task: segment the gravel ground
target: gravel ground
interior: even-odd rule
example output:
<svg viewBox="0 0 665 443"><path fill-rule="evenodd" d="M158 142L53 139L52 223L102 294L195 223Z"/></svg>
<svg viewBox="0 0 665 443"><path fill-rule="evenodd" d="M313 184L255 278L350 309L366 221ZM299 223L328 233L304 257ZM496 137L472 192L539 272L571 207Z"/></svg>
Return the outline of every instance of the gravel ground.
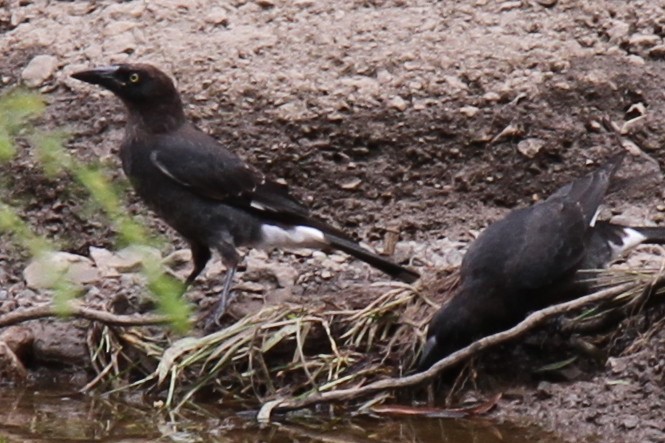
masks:
<svg viewBox="0 0 665 443"><path fill-rule="evenodd" d="M49 128L67 128L72 135L66 148L80 160L110 163L116 182L123 183L115 153L124 128L121 105L107 94L67 77L79 68L125 61L153 62L175 76L187 104L187 112L196 123L275 178L285 179L313 210L379 250L389 231L398 230L402 235L395 252L397 260L408 260L425 275L458 264L466 244L480 228L515 206L527 204L594 166L619 148L599 123L606 117L622 127L636 148L663 164L665 136L660 124L664 118L665 1L539 0L508 1L466 0L454 2L404 1L233 0L216 5L194 0L64 2L60 1L0 0L0 77L3 89L22 83L45 92L50 107L39 125ZM595 435L603 441L665 441L662 413L665 335L651 326L652 333L600 364L581 366L564 381L533 380L517 386L508 375L498 387L507 392L497 415L540 423L572 440ZM101 215L90 213L84 195L67 177L48 178L40 168L28 143L22 143L18 158L0 167L4 198L21 205L22 215L35 229L58 240L64 250L89 257L91 247L115 249L115 236ZM252 253L239 279L262 304L270 293L305 301L382 279L379 274L340 255ZM648 180L611 198L607 214L632 223L655 224L663 222L662 191L658 180ZM25 287L22 273L27 256L2 236L0 283L6 288L3 310L32 303L45 295ZM131 213L171 240L160 253L179 252L185 245L128 193ZM101 300L107 293L134 292L140 281L103 276L92 285ZM220 280L207 278L188 296L204 306ZM650 162L633 160L627 171L653 171ZM208 270L208 278L221 271L218 265Z"/></svg>

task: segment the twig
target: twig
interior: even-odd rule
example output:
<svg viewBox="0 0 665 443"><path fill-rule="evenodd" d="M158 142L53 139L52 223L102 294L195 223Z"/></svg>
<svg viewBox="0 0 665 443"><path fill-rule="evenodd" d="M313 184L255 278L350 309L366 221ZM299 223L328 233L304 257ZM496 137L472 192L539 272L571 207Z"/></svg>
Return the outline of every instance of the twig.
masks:
<svg viewBox="0 0 665 443"><path fill-rule="evenodd" d="M624 318L634 315L646 307L665 302L665 297L654 297L665 284L665 269L660 269L650 283L646 285L639 295L636 296L626 303L618 308L610 309L595 318L579 322L572 320L564 322L560 331L568 334L577 333L582 333L589 334L601 330L617 323Z"/></svg>
<svg viewBox="0 0 665 443"><path fill-rule="evenodd" d="M61 316L65 315L76 318L81 318L106 324L106 325L123 326L135 326L165 324L171 320L168 317L155 315L118 315L108 312L84 307L75 302L69 302L65 308L57 307L52 304L43 305L21 310L14 311L0 316L0 327L4 327L24 322L48 317Z"/></svg>
<svg viewBox="0 0 665 443"><path fill-rule="evenodd" d="M83 387L79 389L79 393L85 393L89 391L99 383L113 368L113 363L111 362L104 367L104 369L97 374L97 376Z"/></svg>
<svg viewBox="0 0 665 443"><path fill-rule="evenodd" d="M281 411L299 409L315 404L350 400L385 390L408 387L425 382L432 379L445 369L455 365L480 351L512 339L524 333L545 320L560 314L581 308L585 305L614 297L637 287L639 283L632 282L599 291L572 301L552 306L533 313L520 323L510 329L481 339L441 360L426 371L400 378L390 378L377 381L361 387L312 394L303 398L287 398L275 400L264 404L258 416L265 418L273 411L277 410Z"/></svg>

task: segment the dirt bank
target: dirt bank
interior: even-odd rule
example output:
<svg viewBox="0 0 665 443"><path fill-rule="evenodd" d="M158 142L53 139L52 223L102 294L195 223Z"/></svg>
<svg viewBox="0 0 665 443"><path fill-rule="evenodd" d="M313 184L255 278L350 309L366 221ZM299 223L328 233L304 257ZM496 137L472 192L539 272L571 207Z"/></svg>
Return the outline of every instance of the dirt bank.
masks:
<svg viewBox="0 0 665 443"><path fill-rule="evenodd" d="M463 1L459 2L234 0L217 7L193 0L112 2L53 2L0 0L1 76L4 89L25 80L44 91L50 106L41 124L48 128L66 128L73 134L66 147L77 159L110 163L118 181L123 181L115 155L125 121L119 103L108 95L67 78L77 68L123 61L154 62L176 77L193 121L275 178L284 178L316 212L380 250L388 229L401 232L395 258L412 262L424 274L459 263L461 253L474 232L516 205L524 205L592 167L618 148L598 123L606 117L620 125L636 116L635 105L643 105L647 116L626 130L639 148L663 164L665 102L662 98L665 18L663 1ZM639 346L622 346L613 359L589 365L586 358L563 380L529 382L521 388L508 377L495 376L515 394L504 396L499 408L500 417L524 417L562 432L566 436L601 435L603 441L664 441L665 428L658 412L664 396L662 375L664 336L659 332L641 339ZM40 168L28 143L22 143L16 160L2 166L3 196L23 209L21 215L40 232L56 238L64 250L87 256L91 246L115 249L115 236L102 215L88 211L85 194L66 177L48 178ZM383 278L365 266L339 257L274 253L254 255L245 274L254 276L245 290L260 304L277 292L305 303L321 293L339 293ZM23 284L26 254L2 236L0 283L4 289L3 311L49 298ZM638 223L661 223L663 193L654 180L611 200L612 215ZM99 303L120 291L130 296L141 289L140 282L103 278L91 284ZM185 245L129 194L132 213L172 240L160 251L165 255ZM188 294L192 301L206 306L219 281L209 277ZM72 355L85 359L75 342ZM54 360L70 359L65 352Z"/></svg>

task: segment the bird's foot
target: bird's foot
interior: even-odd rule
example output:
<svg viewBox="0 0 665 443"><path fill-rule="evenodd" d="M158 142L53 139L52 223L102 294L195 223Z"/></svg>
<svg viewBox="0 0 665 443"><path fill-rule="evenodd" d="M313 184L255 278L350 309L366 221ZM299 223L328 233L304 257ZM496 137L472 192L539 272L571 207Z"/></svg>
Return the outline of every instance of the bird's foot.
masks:
<svg viewBox="0 0 665 443"><path fill-rule="evenodd" d="M221 320L225 314L228 307L237 297L237 293L233 292L229 294L228 298L222 297L218 300L213 309L212 309L207 317L204 328L205 333L211 333L216 331L220 329L221 325Z"/></svg>

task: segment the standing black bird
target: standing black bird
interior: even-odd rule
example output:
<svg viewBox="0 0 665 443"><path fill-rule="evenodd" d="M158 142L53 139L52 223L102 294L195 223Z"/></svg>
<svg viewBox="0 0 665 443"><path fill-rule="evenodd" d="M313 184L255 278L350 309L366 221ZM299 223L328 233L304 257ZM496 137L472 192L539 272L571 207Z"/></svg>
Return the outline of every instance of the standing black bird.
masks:
<svg viewBox="0 0 665 443"><path fill-rule="evenodd" d="M579 296L584 287L576 277L578 270L603 268L623 252L641 243L665 243L665 227L628 227L595 220L612 177L622 162L622 155L614 158L601 168L561 188L545 200L532 206L512 211L504 218L488 226L471 245L463 260L460 271L460 286L454 297L436 313L428 328L427 340L420 357L419 370L425 370L441 359L480 338L509 328L523 320L528 313L561 301Z"/></svg>
<svg viewBox="0 0 665 443"><path fill-rule="evenodd" d="M240 260L236 248L240 246L268 248L283 247L336 248L365 262L393 277L409 283L414 282L419 275L362 248L344 233L310 216L308 210L288 193L287 187L269 179L186 120L180 95L170 78L154 66L143 64L123 64L78 72L72 75L75 79L100 86L112 92L124 102L128 113L125 135L120 150L123 169L137 193L146 204L189 242L195 267L185 282L190 285L204 268L211 256L211 249L218 251L227 269L223 291L212 318L216 324L225 311L234 273Z"/></svg>

